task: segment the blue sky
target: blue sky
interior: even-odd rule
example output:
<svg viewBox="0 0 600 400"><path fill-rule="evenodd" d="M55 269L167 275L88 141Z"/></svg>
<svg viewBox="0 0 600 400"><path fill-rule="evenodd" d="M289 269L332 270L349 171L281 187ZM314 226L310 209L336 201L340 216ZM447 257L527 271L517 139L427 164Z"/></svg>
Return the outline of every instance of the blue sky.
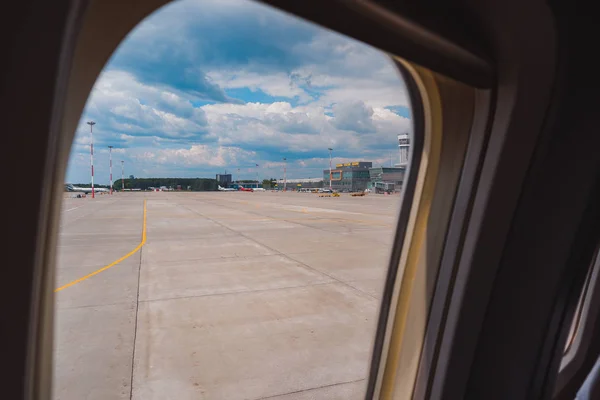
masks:
<svg viewBox="0 0 600 400"><path fill-rule="evenodd" d="M90 182L89 151L90 138L88 120L94 120L95 183L108 184L108 146L113 145L113 173L115 180L120 178L120 160L124 161L126 176L147 177L213 177L217 173L232 172L235 178L281 177L283 169L283 157L287 158L287 174L289 178L318 177L329 164L328 147L333 147L334 163L355 160L373 161L375 165L388 165L397 160L397 133L411 132L410 109L404 85L395 67L386 55L361 43L249 0L179 0L157 11L134 29L117 50L96 82L79 125L71 153L66 182Z"/></svg>

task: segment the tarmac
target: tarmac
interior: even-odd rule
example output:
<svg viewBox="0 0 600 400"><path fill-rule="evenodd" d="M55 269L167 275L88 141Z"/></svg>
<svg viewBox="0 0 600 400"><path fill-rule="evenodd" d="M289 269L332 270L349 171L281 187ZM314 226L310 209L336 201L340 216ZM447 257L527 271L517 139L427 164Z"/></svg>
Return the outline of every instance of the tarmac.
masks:
<svg viewBox="0 0 600 400"><path fill-rule="evenodd" d="M202 399L253 400L364 399L377 316L401 197L397 195L322 197L312 193L280 192L214 192L194 193L172 192L131 192L80 198L65 193L57 263L53 397L64 400L98 399L175 400Z"/></svg>

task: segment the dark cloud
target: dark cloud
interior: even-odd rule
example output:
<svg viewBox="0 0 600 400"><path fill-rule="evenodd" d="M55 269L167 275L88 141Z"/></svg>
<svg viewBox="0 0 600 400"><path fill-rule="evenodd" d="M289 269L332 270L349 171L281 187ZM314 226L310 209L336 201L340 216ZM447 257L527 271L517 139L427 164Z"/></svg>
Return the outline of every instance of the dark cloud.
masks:
<svg viewBox="0 0 600 400"><path fill-rule="evenodd" d="M293 134L299 134L303 133L308 134L316 134L320 132L318 125L317 126L318 121L304 113L288 113L284 114L279 114L267 115L264 122L269 125L282 132Z"/></svg>
<svg viewBox="0 0 600 400"><path fill-rule="evenodd" d="M373 109L360 100L354 101L337 104L333 106L333 125L340 129L364 133L374 132L376 130L372 119L373 113Z"/></svg>
<svg viewBox="0 0 600 400"><path fill-rule="evenodd" d="M220 102L243 103L238 99L230 97L221 87L206 76L205 71L217 68L245 67L246 71L265 73L269 71L289 71L304 64L303 56L290 51L290 47L301 41L311 40L317 30L310 24L281 17L281 13L268 7L250 2L243 7L243 12L229 12L216 8L225 6L218 3L198 2L206 7L194 7L182 2L177 2L162 9L145 20L123 43L110 61L108 68L132 72L141 83L168 85L200 99Z"/></svg>

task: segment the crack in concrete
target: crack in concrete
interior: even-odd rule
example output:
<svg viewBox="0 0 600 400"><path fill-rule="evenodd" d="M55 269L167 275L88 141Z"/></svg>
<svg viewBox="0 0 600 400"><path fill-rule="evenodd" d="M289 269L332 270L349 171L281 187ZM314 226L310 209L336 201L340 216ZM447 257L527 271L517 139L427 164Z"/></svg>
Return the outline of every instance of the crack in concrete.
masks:
<svg viewBox="0 0 600 400"><path fill-rule="evenodd" d="M263 397L252 399L255 400L265 400L288 395L309 392L315 390L332 387L365 381L367 379L365 378L361 379L355 380L352 381L342 382L332 384L324 385L312 388L303 389L295 391Z"/></svg>

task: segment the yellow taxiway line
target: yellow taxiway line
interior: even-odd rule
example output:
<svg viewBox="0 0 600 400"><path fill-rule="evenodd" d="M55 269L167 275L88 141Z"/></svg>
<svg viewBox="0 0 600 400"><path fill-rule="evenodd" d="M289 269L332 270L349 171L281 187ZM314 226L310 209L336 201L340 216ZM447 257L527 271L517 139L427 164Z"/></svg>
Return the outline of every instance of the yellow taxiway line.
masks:
<svg viewBox="0 0 600 400"><path fill-rule="evenodd" d="M144 200L143 216L142 239L138 246L126 255L111 263L87 275L66 284L56 289L55 288L55 293L60 291L83 281L108 269L118 264L128 258L134 254L142 248L146 242L146 217L147 213L146 206L146 200Z"/></svg>

